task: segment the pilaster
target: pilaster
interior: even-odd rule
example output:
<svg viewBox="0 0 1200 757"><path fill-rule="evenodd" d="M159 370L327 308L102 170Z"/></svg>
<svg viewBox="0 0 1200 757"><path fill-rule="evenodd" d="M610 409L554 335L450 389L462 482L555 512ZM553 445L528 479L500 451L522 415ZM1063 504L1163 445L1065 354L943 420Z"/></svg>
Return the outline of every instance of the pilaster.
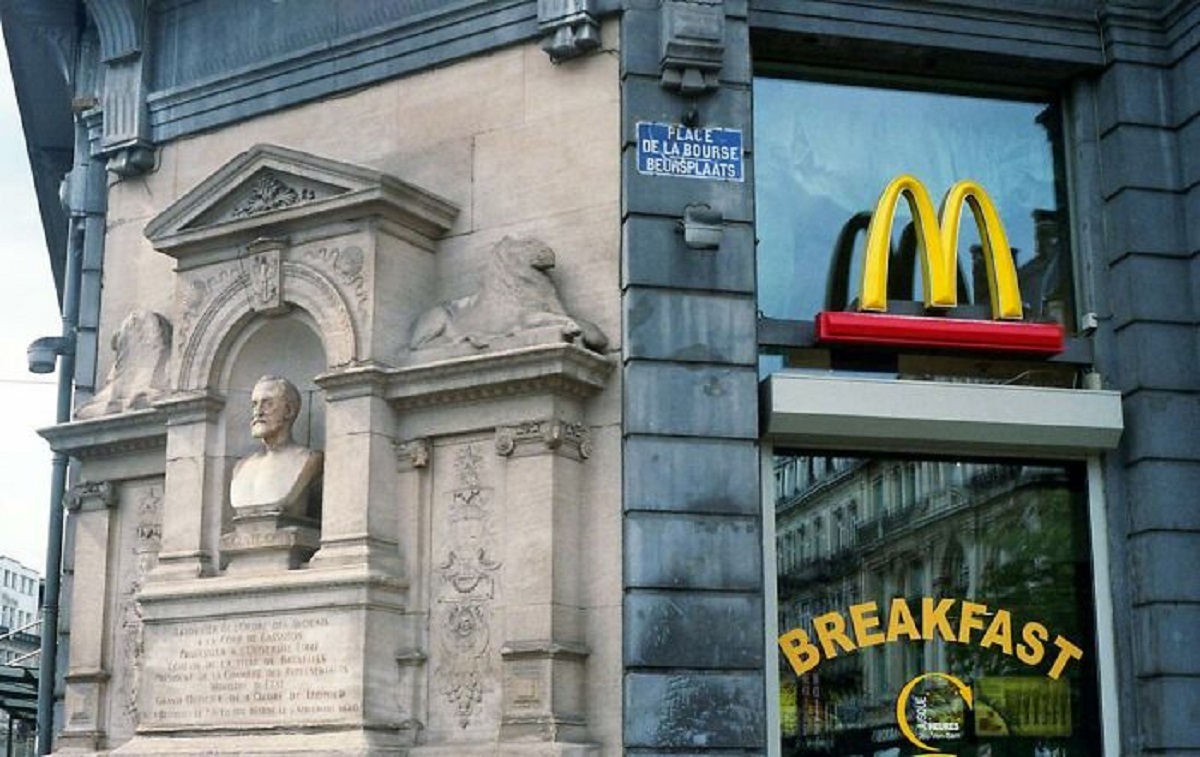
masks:
<svg viewBox="0 0 1200 757"><path fill-rule="evenodd" d="M325 393L326 421L326 452L320 549L312 560L312 568L353 566L370 573L402 578L403 570L397 541L398 515L394 499L394 461L392 412L386 399L387 374L377 366L360 366L324 374L315 380Z"/></svg>
<svg viewBox="0 0 1200 757"><path fill-rule="evenodd" d="M577 742L586 739L583 693L587 653L580 597L580 467L592 451L587 427L580 423L547 418L496 428L495 450L504 460L506 480L520 483L519 496L511 496L507 504L507 554L515 559L506 560L507 617L505 640L501 649L503 694L500 739Z"/></svg>
<svg viewBox="0 0 1200 757"><path fill-rule="evenodd" d="M167 416L166 470L161 549L158 564L150 576L151 580L188 579L211 575L218 569L216 560L221 528L221 510L218 504L224 501L225 459L220 444L220 416L225 404L225 399L213 393L197 392L169 397L155 406Z"/></svg>
<svg viewBox="0 0 1200 757"><path fill-rule="evenodd" d="M104 705L110 673L105 658L105 628L108 622L106 607L110 581L109 548L112 511L117 502L116 486L108 481L78 483L69 492L64 503L75 523L75 561L77 566L87 566L75 572L70 600L74 622L69 644L69 667L65 676L66 688L64 704L65 720L57 745L60 750L89 750L98 748L104 737Z"/></svg>

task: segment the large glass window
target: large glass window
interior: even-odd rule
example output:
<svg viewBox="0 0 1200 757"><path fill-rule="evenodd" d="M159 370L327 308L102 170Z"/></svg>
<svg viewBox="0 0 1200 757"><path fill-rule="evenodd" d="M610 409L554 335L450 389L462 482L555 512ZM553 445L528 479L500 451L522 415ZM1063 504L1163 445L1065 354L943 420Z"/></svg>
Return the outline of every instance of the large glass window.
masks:
<svg viewBox="0 0 1200 757"><path fill-rule="evenodd" d="M813 463L812 456L775 456L775 471L824 470L798 490L776 490L774 500L775 535L779 549L802 537L809 524L845 517L852 503L883 497L882 507L863 518L829 550L781 563L778 572L780 754L885 757L922 753L913 738L941 752L963 756L1093 757L1101 754L1093 618L1091 560L1082 465L884 457L853 457L838 467ZM915 483L878 490L878 483L896 476Z"/></svg>
<svg viewBox="0 0 1200 757"><path fill-rule="evenodd" d="M1071 327L1073 308L1060 160L1058 107L1052 102L1002 100L935 93L760 77L754 83L759 308L766 317L810 321L818 311L850 309L858 296L865 232L880 192L896 175L914 175L926 186L935 204L954 182L970 178L983 186L994 202L1013 248L1027 320L1054 320ZM888 301L920 300L920 276L907 203L901 202L893 225ZM972 222L962 222L959 246L959 304L986 304L987 290L979 236Z"/></svg>

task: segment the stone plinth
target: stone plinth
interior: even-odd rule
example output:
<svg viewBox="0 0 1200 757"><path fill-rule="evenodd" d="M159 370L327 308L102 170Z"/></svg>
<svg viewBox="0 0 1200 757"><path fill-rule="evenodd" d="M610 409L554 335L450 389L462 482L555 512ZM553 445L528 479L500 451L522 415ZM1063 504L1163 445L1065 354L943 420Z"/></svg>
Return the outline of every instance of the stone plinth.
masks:
<svg viewBox="0 0 1200 757"><path fill-rule="evenodd" d="M355 571L281 570L268 577L262 572L244 576L233 574L195 581L152 584L142 592L144 654L139 672L137 737L115 752L119 754L291 754L396 754L415 737L397 692L399 669L389 662L414 626L404 607L405 586L397 581L365 580Z"/></svg>
<svg viewBox="0 0 1200 757"><path fill-rule="evenodd" d="M308 561L320 546L319 523L297 518L272 509L244 508L250 512L240 512L233 517L233 532L221 535L221 553L229 561L225 572L230 575L242 575L254 573L273 573L283 570L295 570Z"/></svg>

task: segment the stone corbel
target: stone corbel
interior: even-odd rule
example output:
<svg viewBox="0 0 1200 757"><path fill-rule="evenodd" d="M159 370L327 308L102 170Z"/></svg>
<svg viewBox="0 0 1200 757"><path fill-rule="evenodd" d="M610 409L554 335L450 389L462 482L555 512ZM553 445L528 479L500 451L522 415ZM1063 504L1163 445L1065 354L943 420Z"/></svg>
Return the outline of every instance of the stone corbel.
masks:
<svg viewBox="0 0 1200 757"><path fill-rule="evenodd" d="M543 35L542 48L550 57L552 62L557 63L567 59L580 56L599 47L601 43L599 23L596 16L596 0L538 0L538 26Z"/></svg>
<svg viewBox="0 0 1200 757"><path fill-rule="evenodd" d="M115 488L111 482L105 481L98 482L85 482L73 486L65 499L65 508L72 512L87 512L111 509L115 505L117 500Z"/></svg>
<svg viewBox="0 0 1200 757"><path fill-rule="evenodd" d="M148 89L144 50L146 0L87 0L87 4L98 31L101 45L101 59L105 67L100 104L103 114L103 125L96 154L107 158L109 171L124 178L144 174L155 166L154 146L149 135L149 117L146 100Z"/></svg>
<svg viewBox="0 0 1200 757"><path fill-rule="evenodd" d="M687 96L697 96L716 89L719 85L718 77L725 50L725 23L723 6L720 0L663 0L661 7L661 83L664 88L678 91Z"/></svg>
<svg viewBox="0 0 1200 757"><path fill-rule="evenodd" d="M419 438L403 442L397 441L392 444L397 455L398 469L403 472L428 468L431 454L431 446L428 438Z"/></svg>
<svg viewBox="0 0 1200 757"><path fill-rule="evenodd" d="M541 454L555 453L580 461L587 459L593 451L588 427L583 424L552 419L550 420L528 421L517 425L497 427L495 434L495 447L497 454L507 458Z"/></svg>

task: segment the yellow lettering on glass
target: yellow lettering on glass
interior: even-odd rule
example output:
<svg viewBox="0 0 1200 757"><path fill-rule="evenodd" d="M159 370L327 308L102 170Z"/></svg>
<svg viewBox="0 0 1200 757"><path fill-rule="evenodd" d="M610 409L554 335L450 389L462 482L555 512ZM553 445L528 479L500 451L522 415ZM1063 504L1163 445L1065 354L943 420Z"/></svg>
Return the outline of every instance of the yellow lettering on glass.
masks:
<svg viewBox="0 0 1200 757"><path fill-rule="evenodd" d="M822 660L836 657L841 652L851 653L863 648L904 640L919 641L941 640L945 642L978 646L982 649L993 648L1032 667L1040 665L1046 657L1046 642L1050 640L1057 650L1047 676L1057 680L1070 663L1083 659L1083 649L1059 634L1053 638L1045 626L1037 621L1024 622L1019 631L1020 642L1014 643L1014 627L1011 612L1003 609L992 611L984 604L958 599L925 597L921 599L921 622L916 621L907 601L901 597L892 598L883 626L884 613L875 601L851 605L844 616L840 611L827 612L813 619L814 637L798 627L778 637L779 647L797 676L803 675L818 666Z"/></svg>
<svg viewBox="0 0 1200 757"><path fill-rule="evenodd" d="M1003 225L990 197L979 183L968 180L956 182L943 199L939 214L935 215L929 193L923 184L912 175L902 175L889 182L878 200L868 228L859 304L862 310L884 312L887 308L887 283L892 229L897 205L902 197L908 204L913 220L918 253L921 263L924 303L929 308L948 308L957 306L957 257L959 229L963 205L970 208L982 243L994 319L1021 320L1023 313L1016 269Z"/></svg>

